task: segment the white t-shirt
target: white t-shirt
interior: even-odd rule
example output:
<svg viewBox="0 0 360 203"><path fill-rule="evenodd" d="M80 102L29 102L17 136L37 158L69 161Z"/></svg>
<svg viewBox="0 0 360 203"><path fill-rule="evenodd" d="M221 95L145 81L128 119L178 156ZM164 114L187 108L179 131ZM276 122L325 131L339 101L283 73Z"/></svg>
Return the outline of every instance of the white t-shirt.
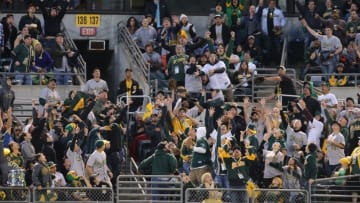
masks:
<svg viewBox="0 0 360 203"><path fill-rule="evenodd" d="M315 143L319 150L321 149L320 146L320 140L323 129L323 123L315 119L313 119L312 122L309 122L307 131L308 133L308 137L307 144L311 143Z"/></svg>
<svg viewBox="0 0 360 203"><path fill-rule="evenodd" d="M345 157L344 151L345 150L331 144L327 144L327 155L329 162L330 165L335 165L339 164L339 160L344 157ZM340 143L344 145L345 145L345 141L344 136L340 133L338 133L336 134L333 133L329 135L327 139L333 141L337 142L335 143Z"/></svg>
<svg viewBox="0 0 360 203"><path fill-rule="evenodd" d="M209 77L209 82L208 87L212 89L218 89L223 90L228 88L231 83L229 78L225 70L223 73L216 73ZM226 66L224 62L222 61L218 61L215 65L207 64L203 67L202 71L206 74L208 74L210 70L214 70L220 68L225 68L226 70Z"/></svg>
<svg viewBox="0 0 360 203"><path fill-rule="evenodd" d="M93 168L93 172L99 174L100 179L106 182L110 182L110 178L107 173L107 169L108 169L106 161L106 156L105 152L100 152L96 150L90 155L90 156L87 162L87 165L92 167Z"/></svg>
<svg viewBox="0 0 360 203"><path fill-rule="evenodd" d="M99 94L101 90L109 90L108 87L107 82L101 79L98 81L95 80L95 79L91 79L86 82L84 92L85 92L89 94L97 95Z"/></svg>
<svg viewBox="0 0 360 203"><path fill-rule="evenodd" d="M326 105L329 106L333 106L338 104L338 103L337 99L335 95L329 92L329 93L321 95L318 96L318 101L321 102L324 100L325 100Z"/></svg>

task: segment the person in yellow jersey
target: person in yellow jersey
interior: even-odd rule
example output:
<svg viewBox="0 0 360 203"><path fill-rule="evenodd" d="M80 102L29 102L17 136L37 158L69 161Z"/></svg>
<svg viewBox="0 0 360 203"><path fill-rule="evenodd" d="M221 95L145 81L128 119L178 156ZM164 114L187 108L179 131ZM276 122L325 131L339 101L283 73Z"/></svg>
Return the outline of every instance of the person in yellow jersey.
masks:
<svg viewBox="0 0 360 203"><path fill-rule="evenodd" d="M118 91L118 95L126 95L130 97L125 100L122 101L131 106L129 111L135 111L142 103L142 98L131 98L131 96L138 95L142 95L143 93L142 89L140 88L139 83L135 80L133 78L133 70L129 67L125 69L125 79L120 82Z"/></svg>

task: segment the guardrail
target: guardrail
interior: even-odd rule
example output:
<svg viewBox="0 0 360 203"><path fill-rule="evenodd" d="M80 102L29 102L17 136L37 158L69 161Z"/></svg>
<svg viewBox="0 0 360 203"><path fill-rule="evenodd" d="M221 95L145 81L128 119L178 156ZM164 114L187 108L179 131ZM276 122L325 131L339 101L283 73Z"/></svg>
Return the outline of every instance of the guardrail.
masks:
<svg viewBox="0 0 360 203"><path fill-rule="evenodd" d="M2 77L7 77L9 76L14 78L13 80L13 84L17 84L21 85L23 82L27 84L23 84L25 85L46 85L45 81L41 81L44 79L44 80L48 80L51 78L56 78L55 75L58 76L68 76L75 77L77 78L79 83L81 83L83 74L81 73L57 73L51 72L45 73L25 72L27 73L17 72L0 72L0 75L2 75ZM39 80L39 84L33 84L33 79L36 78ZM71 80L72 85L75 82ZM69 85L68 82L67 84L63 84L65 85ZM22 80L24 81L19 81Z"/></svg>
<svg viewBox="0 0 360 203"><path fill-rule="evenodd" d="M150 83L150 69L146 64L146 62L142 55L141 51L137 45L133 40L126 26L126 22L119 22L117 26L118 28L118 32L117 41L123 48L123 49L127 55L131 62L130 64L132 64L138 68L139 68L142 73L147 80L149 85Z"/></svg>
<svg viewBox="0 0 360 203"><path fill-rule="evenodd" d="M31 202L31 193L29 189L28 188L20 187L0 187L0 202L5 203L20 203L25 202L23 203Z"/></svg>
<svg viewBox="0 0 360 203"><path fill-rule="evenodd" d="M360 190L360 174L356 175L333 177L329 178L317 179L315 181L311 186L309 190L312 202L325 202L329 203L346 202L360 202L360 196L359 194Z"/></svg>
<svg viewBox="0 0 360 203"><path fill-rule="evenodd" d="M309 192L305 190L297 189L267 189L257 188L252 192L251 203L264 202L274 202L278 203L282 202L297 203L311 203L309 196Z"/></svg>
<svg viewBox="0 0 360 203"><path fill-rule="evenodd" d="M329 82L329 79L326 78L329 78L331 79L332 75L337 81L334 81L334 87L357 87L360 83L360 74L358 73L342 73L330 74L316 73L312 73L310 74L306 74L304 77L304 81L310 81L314 83L314 86L321 86L319 85L323 82ZM340 79L344 79L345 76L346 78L346 82L340 84Z"/></svg>
<svg viewBox="0 0 360 203"><path fill-rule="evenodd" d="M79 55L76 60L77 60L77 62L78 66L74 68L74 72L79 75L77 75L80 85L84 85L87 79L87 65L84 59L80 53ZM70 46L72 49L77 50L79 50L78 49L72 38L70 37L71 35L70 34L65 27L65 26L62 22L62 26L63 32L65 35L64 41L66 45Z"/></svg>
<svg viewBox="0 0 360 203"><path fill-rule="evenodd" d="M67 202L77 202L98 203L114 203L114 196L112 188L100 187L94 187L90 188L86 187L56 187L54 188L45 188L41 190L33 190L33 203L42 202L52 202L56 203Z"/></svg>
<svg viewBox="0 0 360 203"><path fill-rule="evenodd" d="M125 202L127 203L135 201L138 203L144 202L163 203L183 203L183 184L179 176L163 175L120 175L117 179L117 184L116 199L117 203Z"/></svg>

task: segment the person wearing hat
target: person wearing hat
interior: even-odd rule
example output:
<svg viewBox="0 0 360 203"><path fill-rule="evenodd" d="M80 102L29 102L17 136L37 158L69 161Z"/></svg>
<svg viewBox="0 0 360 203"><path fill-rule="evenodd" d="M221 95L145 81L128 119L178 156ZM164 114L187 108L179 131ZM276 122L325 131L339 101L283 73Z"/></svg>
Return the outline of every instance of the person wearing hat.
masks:
<svg viewBox="0 0 360 203"><path fill-rule="evenodd" d="M216 1L215 7L211 9L209 14L208 19L207 27L209 30L211 26L214 25L215 21L215 16L218 14L222 15L222 17L227 17L225 16L224 16L223 7L222 3L218 1L217 3ZM226 22L226 19L224 19L224 22Z"/></svg>
<svg viewBox="0 0 360 203"><path fill-rule="evenodd" d="M223 15L220 13L214 15L214 24L209 28L210 34L211 32L210 37L215 41L213 42L217 45L222 44L225 46L229 43L230 39L230 28L224 23L223 19Z"/></svg>
<svg viewBox="0 0 360 203"><path fill-rule="evenodd" d="M211 172L212 165L211 156L211 146L214 144L216 140L206 133L207 129L204 127L200 128L198 128L196 133L197 139L196 143L193 149L191 162L190 167L190 172L189 176L191 181L194 186L199 186L201 183L201 177L204 173L209 172Z"/></svg>
<svg viewBox="0 0 360 203"><path fill-rule="evenodd" d="M304 151L308 141L308 138L306 133L302 131L302 127L303 125L301 120L297 119L293 119L286 129L286 140L287 154L285 154L289 157L294 157L299 158L301 153L299 153Z"/></svg>
<svg viewBox="0 0 360 203"><path fill-rule="evenodd" d="M95 143L96 148L94 152L90 155L88 160L86 164L86 170L88 175L95 174L93 173L98 173L101 180L108 183L108 184L112 186L111 179L113 175L107 165L105 149L107 144L109 144L110 143L106 140L97 140Z"/></svg>
<svg viewBox="0 0 360 203"><path fill-rule="evenodd" d="M344 149L345 145L345 139L344 137L340 131L341 129L341 125L337 121L333 121L332 126L331 124L332 132L327 138L325 141L327 150L326 153L328 160L329 160L328 171L327 170L328 175L331 175L334 169L340 166L339 161L341 158L345 157Z"/></svg>
<svg viewBox="0 0 360 203"><path fill-rule="evenodd" d="M267 97L267 100L270 100L282 94L287 95L297 95L297 94L293 80L286 74L286 70L285 66L280 65L277 69L278 76L265 77L264 80L269 81L273 81L277 82L275 89L273 94ZM286 106L292 101L296 98L295 97L287 96L281 96L282 106Z"/></svg>
<svg viewBox="0 0 360 203"><path fill-rule="evenodd" d="M157 79L158 83L158 88L161 89L162 89L168 86L167 83L165 76L165 75L163 72L164 68L162 62L162 60L160 54L155 51L154 52L154 47L153 43L149 43L145 45L145 51L143 54L143 56L145 60L147 63L148 68L150 68L150 79L152 80Z"/></svg>
<svg viewBox="0 0 360 203"><path fill-rule="evenodd" d="M71 73L72 67L69 65L71 60L75 60L78 55L76 51L73 50L65 44L64 39L65 35L60 32L56 34L55 43L51 46L50 53L53 58L54 62L54 74L57 81L59 85L66 85L73 81L71 79L71 75L64 75L64 73Z"/></svg>
<svg viewBox="0 0 360 203"><path fill-rule="evenodd" d="M52 180L52 187L65 187L67 183L66 182L64 176L61 172L57 171L57 168L55 163L51 161L50 161L47 163L49 168L50 168L50 172L51 174L54 178Z"/></svg>
<svg viewBox="0 0 360 203"><path fill-rule="evenodd" d="M334 74L330 76L329 81L330 86L334 87L339 86L339 87L344 86L346 86L348 81L348 76L344 75L336 75L339 74L344 74L345 72L344 70L345 68L343 63L338 63L336 66L335 74Z"/></svg>
<svg viewBox="0 0 360 203"><path fill-rule="evenodd" d="M29 35L30 34L32 38L37 39L38 37L38 36L42 35L43 29L42 31L41 21L35 15L36 9L36 5L32 3L31 3L27 5L27 14L21 17L19 23L19 30L22 30L24 26L25 27L28 27L29 31Z"/></svg>
<svg viewBox="0 0 360 203"><path fill-rule="evenodd" d="M190 44L193 44L193 40L196 36L197 35L195 27L192 23L190 23L187 15L182 13L179 17L179 21L177 23L175 19L175 23L177 24L177 28L185 32L186 36L187 39Z"/></svg>
<svg viewBox="0 0 360 203"><path fill-rule="evenodd" d="M226 144L221 148L228 153L232 150L232 155L224 153L219 154L219 159L221 159L225 165L228 180L229 188L234 189L245 189L247 183L250 179L249 170L255 159L251 154L246 155L245 149L240 146L236 144L230 147ZM240 191L231 191L230 194L231 202L246 202L248 198L246 192ZM241 139L240 143L244 141Z"/></svg>
<svg viewBox="0 0 360 203"><path fill-rule="evenodd" d="M47 1L45 0L40 0L40 2L39 7L42 13L44 20L44 36L48 38L55 38L57 34L61 31L61 23L64 16L66 12L66 10L69 4L70 0L66 0L62 1L60 5L57 5L57 3L52 5L50 9L46 7Z"/></svg>
<svg viewBox="0 0 360 203"><path fill-rule="evenodd" d="M79 145L78 134L75 134L72 139L68 144L68 147L66 153L67 158L69 159L71 163L70 166L70 170L72 170L76 171L79 176L87 177L86 176L86 172L84 162L82 156L82 151Z"/></svg>
<svg viewBox="0 0 360 203"><path fill-rule="evenodd" d="M246 136L245 146L252 147L255 152L257 152L259 145L258 140L256 136L257 134L257 130L255 125L251 124L249 124L246 129L245 131L241 131L241 133L246 135L245 138Z"/></svg>
<svg viewBox="0 0 360 203"><path fill-rule="evenodd" d="M30 85L31 83L31 75L23 75L20 73L29 73L33 62L33 58L30 51L32 42L32 37L29 35L24 35L23 38L23 43L21 43L17 46L16 46L12 52L14 65L14 69L15 73L17 73L15 76L15 80L22 84Z"/></svg>
<svg viewBox="0 0 360 203"><path fill-rule="evenodd" d="M127 96L125 95L129 96L129 98L125 98L121 101L125 103L125 104L130 105L129 110L131 112L135 112L143 103L143 98L131 98L131 96L142 95L143 95L143 91L138 82L134 79L133 78L133 70L130 66L125 69L125 76L124 80L120 81L118 91L117 90L118 95Z"/></svg>
<svg viewBox="0 0 360 203"><path fill-rule="evenodd" d="M46 105L51 108L56 107L57 107L61 100L60 94L58 92L56 88L57 84L57 80L55 78L51 78L48 82L47 87L43 88L40 93L39 100L39 104L42 110L45 106Z"/></svg>

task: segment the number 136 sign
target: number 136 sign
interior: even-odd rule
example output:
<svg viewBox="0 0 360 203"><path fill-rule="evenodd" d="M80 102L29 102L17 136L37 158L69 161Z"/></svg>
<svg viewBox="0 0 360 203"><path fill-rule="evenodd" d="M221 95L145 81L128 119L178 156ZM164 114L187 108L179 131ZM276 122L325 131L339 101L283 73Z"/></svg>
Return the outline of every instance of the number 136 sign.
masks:
<svg viewBox="0 0 360 203"><path fill-rule="evenodd" d="M101 20L100 15L96 14L77 14L76 17L76 23L75 23L77 27L99 27L101 23Z"/></svg>

